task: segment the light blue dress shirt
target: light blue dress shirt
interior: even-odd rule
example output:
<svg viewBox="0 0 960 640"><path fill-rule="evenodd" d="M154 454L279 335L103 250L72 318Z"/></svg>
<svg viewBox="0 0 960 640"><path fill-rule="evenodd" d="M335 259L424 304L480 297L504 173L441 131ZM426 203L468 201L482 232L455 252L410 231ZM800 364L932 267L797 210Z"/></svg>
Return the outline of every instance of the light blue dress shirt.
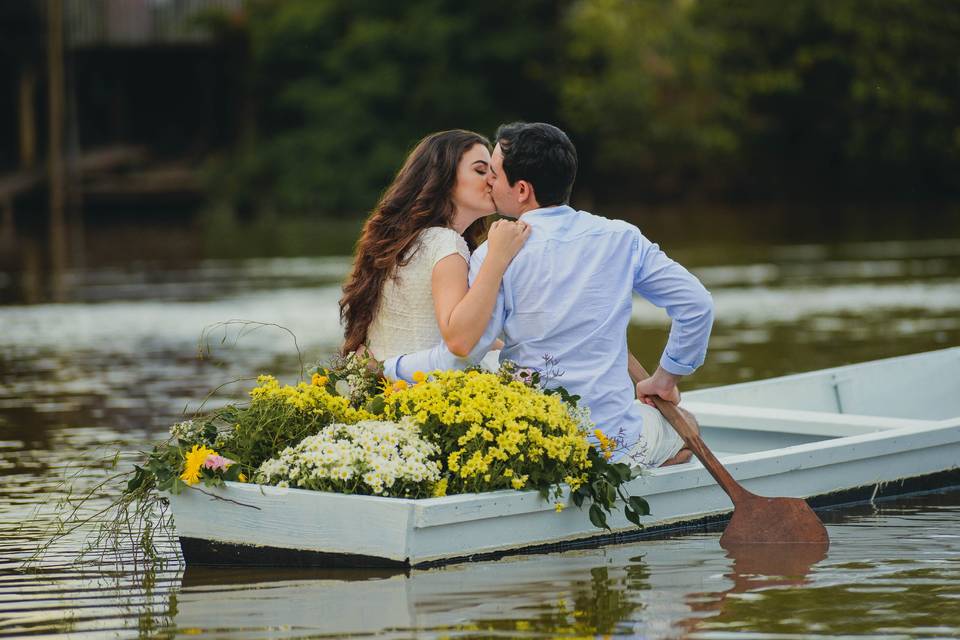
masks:
<svg viewBox="0 0 960 640"><path fill-rule="evenodd" d="M673 321L660 365L671 374L688 375L703 363L713 320L713 300L699 280L643 236L638 228L624 221L605 219L564 205L528 211L521 218L532 227L530 237L505 272L490 323L472 352L465 358L454 356L442 343L431 349L385 360L384 371L389 378L411 380L414 372L464 368L478 362L501 336L505 345L499 357L525 367L543 369L545 354L553 357L563 374L553 382L580 396L590 409L594 423L611 438L621 435L627 445L637 442L642 430L642 419L628 371L626 333L631 316L634 292L666 311ZM473 252L468 277L472 285L487 254L486 243Z"/></svg>

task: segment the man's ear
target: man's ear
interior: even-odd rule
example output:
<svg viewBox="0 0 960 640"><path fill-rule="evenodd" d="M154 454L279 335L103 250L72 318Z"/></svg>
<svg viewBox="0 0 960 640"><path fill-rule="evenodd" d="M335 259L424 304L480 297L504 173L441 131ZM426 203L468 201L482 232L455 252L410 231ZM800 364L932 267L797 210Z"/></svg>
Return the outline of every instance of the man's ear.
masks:
<svg viewBox="0 0 960 640"><path fill-rule="evenodd" d="M518 204L522 205L533 204L536 200L534 190L532 184L524 180L518 180L517 185Z"/></svg>

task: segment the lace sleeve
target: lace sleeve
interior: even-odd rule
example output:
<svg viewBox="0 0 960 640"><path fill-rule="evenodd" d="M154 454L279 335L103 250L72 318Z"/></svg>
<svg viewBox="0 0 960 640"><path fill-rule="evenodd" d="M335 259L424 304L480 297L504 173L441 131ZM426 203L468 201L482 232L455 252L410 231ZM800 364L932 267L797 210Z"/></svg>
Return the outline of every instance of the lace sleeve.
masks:
<svg viewBox="0 0 960 640"><path fill-rule="evenodd" d="M430 257L430 268L442 259L453 254L460 254L469 265L470 253L466 242L461 235L451 228L434 227L427 230L423 239L425 249Z"/></svg>

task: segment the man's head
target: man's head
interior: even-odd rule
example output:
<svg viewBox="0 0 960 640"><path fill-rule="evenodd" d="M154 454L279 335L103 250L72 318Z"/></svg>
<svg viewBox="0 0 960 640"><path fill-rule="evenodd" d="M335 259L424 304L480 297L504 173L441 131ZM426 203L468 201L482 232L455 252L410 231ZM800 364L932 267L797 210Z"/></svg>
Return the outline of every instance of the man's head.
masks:
<svg viewBox="0 0 960 640"><path fill-rule="evenodd" d="M489 182L494 202L500 214L514 218L535 208L567 204L577 172L577 156L575 148L565 133L558 128L544 123L518 123L499 126L495 136L496 146L493 153Z"/></svg>

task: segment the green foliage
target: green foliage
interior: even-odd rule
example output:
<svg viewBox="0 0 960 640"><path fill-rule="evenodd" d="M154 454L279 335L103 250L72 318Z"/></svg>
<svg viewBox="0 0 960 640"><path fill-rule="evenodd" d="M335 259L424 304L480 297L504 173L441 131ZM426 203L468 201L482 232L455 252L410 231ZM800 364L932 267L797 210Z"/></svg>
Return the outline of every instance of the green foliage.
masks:
<svg viewBox="0 0 960 640"><path fill-rule="evenodd" d="M954 2L897 0L801 1L787 3L705 0L698 3L695 21L699 28L720 34L722 43L717 60L727 94L736 96L744 118L740 136L750 156L743 160L769 180L801 182L822 181L833 187L883 189L886 181L894 190L941 189L958 185L956 178L960 165L960 13Z"/></svg>
<svg viewBox="0 0 960 640"><path fill-rule="evenodd" d="M643 497L628 495L622 487L635 477L629 465L624 463L612 463L599 451L595 447L591 447L588 454L591 465L591 481L582 485L572 492L571 499L576 506L581 508L586 500L590 501L588 515L592 524L599 528L610 529L605 518L615 508L618 497L622 500L625 517L632 523L643 528L639 518L650 513L649 505Z"/></svg>
<svg viewBox="0 0 960 640"><path fill-rule="evenodd" d="M296 444L309 435L313 435L332 421L333 417L329 412L298 409L279 397L265 397L252 402L248 406L230 405L215 412L212 417L221 433L215 445L217 452L239 462L248 478L264 461L273 457L285 448Z"/></svg>
<svg viewBox="0 0 960 640"><path fill-rule="evenodd" d="M564 74L561 113L587 146L599 175L636 185L637 180L658 194L684 194L695 188L764 195L816 191L955 191L960 160L960 15L953 2L798 0L786 3L739 0L582 0L568 17L570 69Z"/></svg>
<svg viewBox="0 0 960 640"><path fill-rule="evenodd" d="M715 163L730 159L739 149L736 108L731 98L720 91L721 71L713 61L721 42L720 34L698 29L693 20L697 3L668 0L637 2L630 0L584 0L568 16L565 25L570 35L567 50L568 65L562 76L561 114L588 152L586 171L596 179L597 174L622 179L630 176L629 185L634 189L638 178L660 193L680 193L687 189L689 178L706 179Z"/></svg>
<svg viewBox="0 0 960 640"><path fill-rule="evenodd" d="M582 158L578 188L609 199L706 193L766 196L831 191L948 192L960 186L960 15L953 1L800 0L784 3L743 0L563 0L520 2L501 0L467 4L444 0L387 3L370 0L249 0L245 22L209 21L230 51L246 51L250 105L238 105L244 124L239 146L210 174L215 190L230 204L272 215L296 212L359 216L371 208L414 143L429 131L462 127L490 135L498 124L518 119L556 122L571 133Z"/></svg>
<svg viewBox="0 0 960 640"><path fill-rule="evenodd" d="M430 131L452 128L469 128L489 134L503 120L540 116L542 103L552 104L550 89L557 42L550 27L563 2L519 3L497 0L467 5L449 0L427 0L419 2L382 2L371 0L250 0L247 25L255 79L259 132L218 174L220 184L237 202L289 211L363 212L371 208L415 142Z"/></svg>

